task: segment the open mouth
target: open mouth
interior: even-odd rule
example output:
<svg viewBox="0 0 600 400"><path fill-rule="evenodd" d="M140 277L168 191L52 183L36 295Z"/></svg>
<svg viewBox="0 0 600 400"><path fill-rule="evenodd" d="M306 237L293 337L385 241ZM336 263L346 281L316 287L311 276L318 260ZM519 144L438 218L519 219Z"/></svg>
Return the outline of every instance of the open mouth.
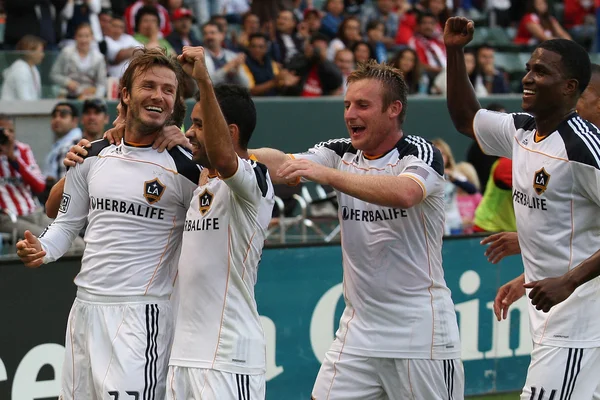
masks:
<svg viewBox="0 0 600 400"><path fill-rule="evenodd" d="M532 96L536 94L537 93L533 90L528 89L524 89L523 91L523 95L526 96Z"/></svg>
<svg viewBox="0 0 600 400"><path fill-rule="evenodd" d="M360 134L364 132L366 128L364 127L366 126L358 125L351 125L350 128L353 134Z"/></svg>
<svg viewBox="0 0 600 400"><path fill-rule="evenodd" d="M159 107L155 106L146 106L145 109L146 110L150 112L155 113L161 114L163 111L163 109Z"/></svg>

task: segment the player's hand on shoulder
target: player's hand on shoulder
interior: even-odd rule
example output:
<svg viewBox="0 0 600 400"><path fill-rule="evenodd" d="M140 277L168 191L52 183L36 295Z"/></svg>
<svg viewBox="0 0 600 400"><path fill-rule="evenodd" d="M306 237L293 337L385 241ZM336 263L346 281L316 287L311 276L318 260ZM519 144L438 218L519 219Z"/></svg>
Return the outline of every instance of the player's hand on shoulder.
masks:
<svg viewBox="0 0 600 400"><path fill-rule="evenodd" d="M16 245L17 255L25 265L27 267L36 268L42 265L46 252L42 250L41 244L38 238L34 236L28 229L25 233L25 239L19 241Z"/></svg>
<svg viewBox="0 0 600 400"><path fill-rule="evenodd" d="M444 43L447 48L461 48L465 46L473 39L474 29L474 22L464 17L451 17L446 22L444 29Z"/></svg>
<svg viewBox="0 0 600 400"><path fill-rule="evenodd" d="M103 138L108 140L111 144L119 145L124 135L125 129L125 124L121 123L105 132Z"/></svg>
<svg viewBox="0 0 600 400"><path fill-rule="evenodd" d="M155 140L153 144L153 148L157 150L158 152L162 152L166 149L171 149L176 146L179 145L188 149L192 151L192 146L189 140L178 127L173 125L169 125L164 127L159 134Z"/></svg>
<svg viewBox="0 0 600 400"><path fill-rule="evenodd" d="M499 233L493 234L483 239L480 243L483 245L489 245L484 254L490 263L495 264L501 261L504 257L512 255L520 254L521 250L519 245L517 232L503 232Z"/></svg>
<svg viewBox="0 0 600 400"><path fill-rule="evenodd" d="M493 305L495 314L498 321L500 321L507 318L509 306L525 295L524 280L524 273L499 288Z"/></svg>
<svg viewBox="0 0 600 400"><path fill-rule="evenodd" d="M289 182L295 182L302 178L321 184L328 185L331 183L331 177L332 169L321 165L312 161L304 159L289 159L282 165L277 172L277 176Z"/></svg>
<svg viewBox="0 0 600 400"><path fill-rule="evenodd" d="M567 299L577 287L568 277L566 274L560 277L548 278L538 281L534 281L524 284L523 287L532 289L529 294L532 303L536 308L537 310L541 310L546 313L549 312L552 307Z"/></svg>
<svg viewBox="0 0 600 400"><path fill-rule="evenodd" d="M72 146L63 161L63 164L67 167L74 167L75 165L84 161L83 157L87 156L88 152L86 149L88 149L91 147L91 143L86 139L81 139L78 144Z"/></svg>
<svg viewBox="0 0 600 400"><path fill-rule="evenodd" d="M181 54L177 58L184 71L195 79L201 81L210 81L210 76L209 76L205 61L205 49L201 46L184 46Z"/></svg>

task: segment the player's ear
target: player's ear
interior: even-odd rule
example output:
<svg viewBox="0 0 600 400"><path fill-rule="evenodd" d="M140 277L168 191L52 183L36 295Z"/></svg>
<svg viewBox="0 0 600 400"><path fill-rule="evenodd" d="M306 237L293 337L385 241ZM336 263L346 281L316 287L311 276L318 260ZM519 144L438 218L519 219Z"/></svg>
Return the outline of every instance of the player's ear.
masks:
<svg viewBox="0 0 600 400"><path fill-rule="evenodd" d="M575 79L568 79L566 82L565 87L563 92L565 96L570 97L570 96L574 96L575 94L579 89L579 82Z"/></svg>
<svg viewBox="0 0 600 400"><path fill-rule="evenodd" d="M126 87L123 87L121 90L121 95L123 102L125 105L129 105L130 99L130 97L128 91Z"/></svg>
<svg viewBox="0 0 600 400"><path fill-rule="evenodd" d="M390 119L394 119L398 117L402 111L403 107L403 105L399 100L395 100L397 101L392 102L388 108L388 115Z"/></svg>
<svg viewBox="0 0 600 400"><path fill-rule="evenodd" d="M228 126L232 140L232 141L236 147L237 145L238 143L239 145L239 128L237 125L233 124L229 124Z"/></svg>

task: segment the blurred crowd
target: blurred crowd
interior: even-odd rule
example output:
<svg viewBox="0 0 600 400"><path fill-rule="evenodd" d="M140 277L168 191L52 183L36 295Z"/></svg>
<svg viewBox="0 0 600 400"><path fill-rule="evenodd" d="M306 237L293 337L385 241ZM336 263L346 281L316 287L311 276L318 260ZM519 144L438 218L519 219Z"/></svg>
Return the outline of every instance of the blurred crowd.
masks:
<svg viewBox="0 0 600 400"><path fill-rule="evenodd" d="M516 49L526 50L543 40L559 37L575 39L591 51L596 47L596 14L600 1L586 0L526 0L162 0L0 0L0 12L5 20L3 49L19 52L20 57L3 71L1 100L33 100L43 97L43 87L51 87L48 97L79 99L94 97L118 98L118 81L135 49L142 46L166 48L173 55L180 54L184 45L203 45L208 51L208 63L214 83L231 82L247 86L254 96L313 96L343 95L345 79L358 63L372 58L391 63L403 71L412 94L445 94L446 53L441 34L445 22L451 15L464 15L484 25L500 28ZM495 58L497 47L483 41L469 50L466 66L479 96L519 91L519 84L511 85L509 75ZM47 52L53 52L54 60L48 73L40 73L38 67ZM195 89L191 84L187 96L192 97Z"/></svg>

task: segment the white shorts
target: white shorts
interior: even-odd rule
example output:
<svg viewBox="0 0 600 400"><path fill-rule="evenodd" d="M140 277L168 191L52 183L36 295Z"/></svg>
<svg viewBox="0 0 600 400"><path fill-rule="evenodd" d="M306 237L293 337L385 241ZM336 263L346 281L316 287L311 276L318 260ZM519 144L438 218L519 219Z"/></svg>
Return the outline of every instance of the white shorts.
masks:
<svg viewBox="0 0 600 400"><path fill-rule="evenodd" d="M371 358L341 353L329 350L326 355L317 377L312 394L312 400L404 400L408 399L447 400L464 400L464 373L461 359L444 360Z"/></svg>
<svg viewBox="0 0 600 400"><path fill-rule="evenodd" d="M191 399L204 400L265 400L265 375L245 375L232 373L209 369L192 368L175 366L169 366L167 381L167 394L166 398L169 400L187 400Z"/></svg>
<svg viewBox="0 0 600 400"><path fill-rule="evenodd" d="M539 399L548 400L593 400L600 399L600 348L565 348L539 345L534 344L531 356L531 360L528 370L526 382L521 395L521 400Z"/></svg>
<svg viewBox="0 0 600 400"><path fill-rule="evenodd" d="M119 298L89 295L80 290L70 312L66 333L65 358L62 375L61 400L85 400L89 399L104 400L146 399L160 400L164 399L169 355L173 336L172 308L168 299L128 298Z"/></svg>

